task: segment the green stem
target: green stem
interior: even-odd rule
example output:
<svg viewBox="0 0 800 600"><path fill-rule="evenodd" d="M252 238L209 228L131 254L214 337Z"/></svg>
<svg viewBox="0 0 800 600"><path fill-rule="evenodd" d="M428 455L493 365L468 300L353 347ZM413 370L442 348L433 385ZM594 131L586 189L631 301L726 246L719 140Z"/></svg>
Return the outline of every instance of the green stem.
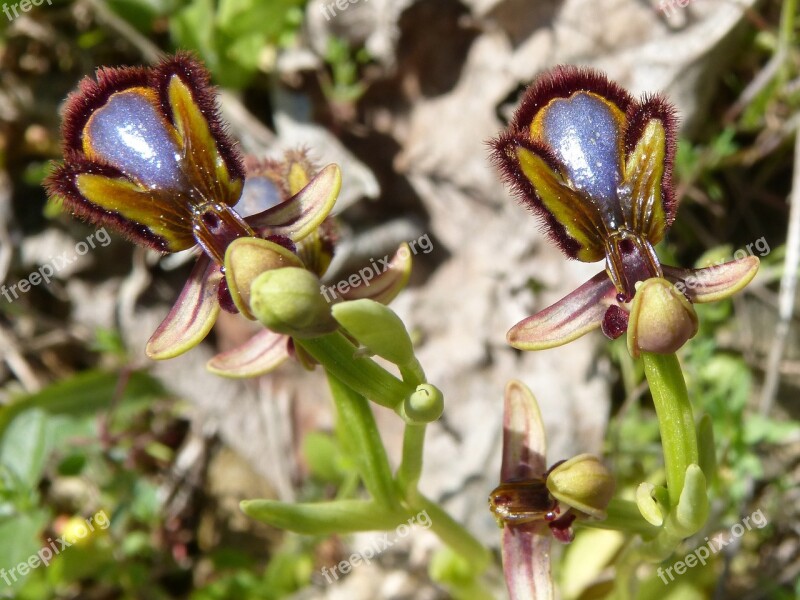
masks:
<svg viewBox="0 0 800 600"><path fill-rule="evenodd" d="M576 521L576 526L598 529L616 530L640 535L645 539L653 538L659 532L659 528L647 522L642 516L636 503L632 501L613 498L607 508L607 518L601 521L587 520Z"/></svg>
<svg viewBox="0 0 800 600"><path fill-rule="evenodd" d="M401 508L388 459L372 411L366 399L349 388L328 372L328 379L338 416L337 425L344 433L342 438L350 448L350 454L358 466L358 470L367 489L375 500L383 506L397 510Z"/></svg>
<svg viewBox="0 0 800 600"><path fill-rule="evenodd" d="M662 354L642 353L646 377L648 381L653 399L659 424L665 465L667 484L671 507L677 506L684 483L686 470L689 464L699 464L699 458L695 424L683 375L677 357L673 354Z"/></svg>
<svg viewBox="0 0 800 600"><path fill-rule="evenodd" d="M306 339L294 338L296 343L304 349L329 372L354 391L383 406L396 410L399 404L414 391L415 387L402 381L368 358L354 358L356 347L338 331L324 336Z"/></svg>
<svg viewBox="0 0 800 600"><path fill-rule="evenodd" d="M415 386L427 382L426 377L422 368L419 362L415 357L407 365L398 365L400 371L404 381Z"/></svg>
<svg viewBox="0 0 800 600"><path fill-rule="evenodd" d="M422 472L424 441L427 426L423 424L406 424L404 434L401 464L398 469L397 480L403 494L409 503L413 503L414 498L418 493L417 486Z"/></svg>
<svg viewBox="0 0 800 600"><path fill-rule="evenodd" d="M431 523L431 528L438 537L467 560L477 574L486 569L490 561L490 552L474 537L433 501L426 498L419 493L411 508L418 513L425 511Z"/></svg>

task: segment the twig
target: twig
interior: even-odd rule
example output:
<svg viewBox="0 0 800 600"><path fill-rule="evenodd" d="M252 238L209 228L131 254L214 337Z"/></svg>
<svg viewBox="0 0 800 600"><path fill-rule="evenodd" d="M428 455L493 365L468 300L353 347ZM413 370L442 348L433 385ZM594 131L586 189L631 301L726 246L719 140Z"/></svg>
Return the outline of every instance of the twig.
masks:
<svg viewBox="0 0 800 600"><path fill-rule="evenodd" d="M22 385L26 392L31 393L41 390L42 385L35 373L33 369L24 358L14 337L4 327L0 327L0 357L7 365L17 379Z"/></svg>
<svg viewBox="0 0 800 600"><path fill-rule="evenodd" d="M766 372L759 405L759 411L763 416L770 412L776 396L780 374L780 365L785 349L794 308L797 285L797 271L800 264L800 134L795 137L795 145L792 189L789 200L790 204L789 219L783 274L781 280L778 304L778 321L768 359Z"/></svg>

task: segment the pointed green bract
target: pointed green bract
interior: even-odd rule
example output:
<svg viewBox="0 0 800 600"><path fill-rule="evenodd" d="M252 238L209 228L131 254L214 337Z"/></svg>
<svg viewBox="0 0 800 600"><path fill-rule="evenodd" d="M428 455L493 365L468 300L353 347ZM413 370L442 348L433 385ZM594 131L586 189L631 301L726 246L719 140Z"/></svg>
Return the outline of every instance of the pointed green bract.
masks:
<svg viewBox="0 0 800 600"><path fill-rule="evenodd" d="M683 489L679 500L674 512L674 525L679 536L687 537L698 532L708 519L709 507L706 480L704 473L697 464L690 464L686 470Z"/></svg>

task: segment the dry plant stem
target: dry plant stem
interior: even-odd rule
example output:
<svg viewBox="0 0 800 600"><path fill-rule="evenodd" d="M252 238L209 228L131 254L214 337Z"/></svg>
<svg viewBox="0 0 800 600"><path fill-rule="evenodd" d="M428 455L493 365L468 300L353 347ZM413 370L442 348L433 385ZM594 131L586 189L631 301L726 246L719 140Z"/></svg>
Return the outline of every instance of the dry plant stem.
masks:
<svg viewBox="0 0 800 600"><path fill-rule="evenodd" d="M767 363L765 380L760 399L759 412L765 415L770 412L777 391L781 360L785 350L791 320L793 315L797 285L797 272L800 265L800 135L796 135L795 142L792 190L790 196L790 207L785 260L780 286L778 305L778 321Z"/></svg>

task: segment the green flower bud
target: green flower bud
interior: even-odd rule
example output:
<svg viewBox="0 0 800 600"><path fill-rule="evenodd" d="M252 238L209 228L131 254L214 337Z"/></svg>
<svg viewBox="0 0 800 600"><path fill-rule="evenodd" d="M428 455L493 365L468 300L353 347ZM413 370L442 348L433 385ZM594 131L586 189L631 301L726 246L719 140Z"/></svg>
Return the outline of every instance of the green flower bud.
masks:
<svg viewBox="0 0 800 600"><path fill-rule="evenodd" d="M417 386L416 390L403 402L403 413L408 420L418 423L428 423L437 420L443 412L444 404L444 400L442 392L437 388L430 384L425 383Z"/></svg>
<svg viewBox="0 0 800 600"><path fill-rule="evenodd" d="M250 309L250 295L252 282L261 274L267 271L284 267L301 267L302 263L298 257L287 249L273 242L257 238L247 237L235 240L227 248L224 261L226 282L232 299L238 310L246 317L251 320L255 318Z"/></svg>
<svg viewBox="0 0 800 600"><path fill-rule="evenodd" d="M336 304L332 309L334 318L355 339L372 353L398 365L409 365L415 358L413 346L404 324L400 318L389 308L378 302L368 299L360 299Z"/></svg>
<svg viewBox="0 0 800 600"><path fill-rule="evenodd" d="M264 326L273 331L301 338L319 336L333 331L338 327L330 312L330 306L320 293L321 284L316 275L302 268L288 267L263 272L252 283L250 294L250 307L254 315Z"/></svg>
<svg viewBox="0 0 800 600"><path fill-rule="evenodd" d="M547 476L546 485L551 494L561 503L597 519L604 519L606 515L606 508L613 495L615 484L614 478L609 471L596 456L589 454L581 454L570 459L552 469Z"/></svg>
<svg viewBox="0 0 800 600"><path fill-rule="evenodd" d="M637 284L637 290L632 303L627 332L627 342L630 355L637 359L641 351L664 354L673 353L698 332L698 321L697 316L690 302L669 281L659 278L652 278Z"/></svg>

